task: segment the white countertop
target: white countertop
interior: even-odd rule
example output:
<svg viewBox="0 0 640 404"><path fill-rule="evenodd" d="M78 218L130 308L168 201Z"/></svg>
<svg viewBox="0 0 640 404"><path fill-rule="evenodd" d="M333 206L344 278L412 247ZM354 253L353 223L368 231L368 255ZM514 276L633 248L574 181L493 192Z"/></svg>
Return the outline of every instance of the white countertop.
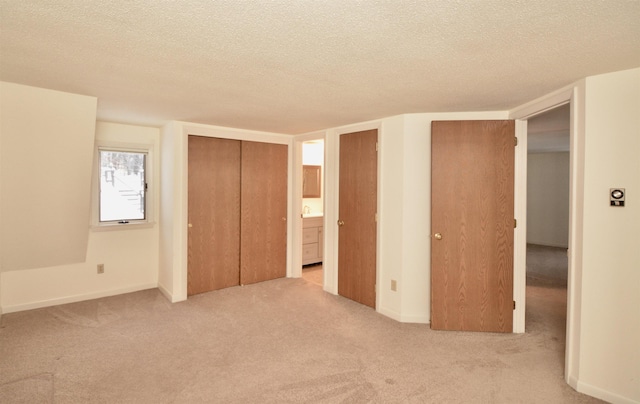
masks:
<svg viewBox="0 0 640 404"><path fill-rule="evenodd" d="M311 213L307 214L302 214L302 218L310 218L323 217L323 213Z"/></svg>

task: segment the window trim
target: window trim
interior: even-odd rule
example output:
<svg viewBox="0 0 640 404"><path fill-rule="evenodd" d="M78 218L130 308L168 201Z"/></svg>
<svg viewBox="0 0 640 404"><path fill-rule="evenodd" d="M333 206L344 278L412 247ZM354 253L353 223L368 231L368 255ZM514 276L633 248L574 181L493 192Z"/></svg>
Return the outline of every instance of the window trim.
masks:
<svg viewBox="0 0 640 404"><path fill-rule="evenodd" d="M103 231L133 229L150 228L155 225L155 217L154 206L155 202L154 193L154 144L117 142L96 139L94 149L94 157L92 179L92 196L91 231ZM145 219L128 220L125 224L115 221L100 222L100 179L101 174L100 163L100 150L119 152L145 153L145 182L146 186L145 199Z"/></svg>

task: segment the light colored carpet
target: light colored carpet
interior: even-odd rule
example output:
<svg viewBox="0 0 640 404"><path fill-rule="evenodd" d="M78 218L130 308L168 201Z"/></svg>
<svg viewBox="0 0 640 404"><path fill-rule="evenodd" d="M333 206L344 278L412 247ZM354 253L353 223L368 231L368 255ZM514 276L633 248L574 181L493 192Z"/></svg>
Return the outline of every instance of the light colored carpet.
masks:
<svg viewBox="0 0 640 404"><path fill-rule="evenodd" d="M566 248L553 247L531 244L527 244L526 261L526 275L529 280L538 283L544 283L550 285L567 286L568 272L568 257Z"/></svg>
<svg viewBox="0 0 640 404"><path fill-rule="evenodd" d="M155 289L102 299L3 315L0 325L0 402L5 403L376 403L593 403L599 401L573 391L563 380L565 289L534 286L528 288L527 333L522 335L432 331L424 324L402 324L381 315L367 307L325 292L316 285L301 279L281 279L242 287L236 287L191 297L187 302L171 304Z"/></svg>

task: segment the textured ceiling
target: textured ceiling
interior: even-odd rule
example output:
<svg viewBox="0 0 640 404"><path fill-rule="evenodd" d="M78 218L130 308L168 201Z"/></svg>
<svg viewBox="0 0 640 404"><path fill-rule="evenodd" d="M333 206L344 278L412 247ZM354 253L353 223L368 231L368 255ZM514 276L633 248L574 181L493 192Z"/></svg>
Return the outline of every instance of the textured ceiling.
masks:
<svg viewBox="0 0 640 404"><path fill-rule="evenodd" d="M147 0L0 0L0 80L99 97L98 119L157 126L170 119L295 134L404 113L419 112L501 110L512 108L587 76L640 66L640 0L447 0L261 0L193 0L171 1Z"/></svg>

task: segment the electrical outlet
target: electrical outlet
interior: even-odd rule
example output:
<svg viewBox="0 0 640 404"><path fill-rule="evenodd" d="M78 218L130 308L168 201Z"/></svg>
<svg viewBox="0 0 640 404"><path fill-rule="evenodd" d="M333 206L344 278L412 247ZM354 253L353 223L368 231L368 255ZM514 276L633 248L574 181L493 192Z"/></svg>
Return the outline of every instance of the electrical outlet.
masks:
<svg viewBox="0 0 640 404"><path fill-rule="evenodd" d="M393 291L397 291L397 281L395 280L391 280L391 290Z"/></svg>
<svg viewBox="0 0 640 404"><path fill-rule="evenodd" d="M97 273L99 274L103 274L104 272L104 264L98 264L97 267Z"/></svg>

